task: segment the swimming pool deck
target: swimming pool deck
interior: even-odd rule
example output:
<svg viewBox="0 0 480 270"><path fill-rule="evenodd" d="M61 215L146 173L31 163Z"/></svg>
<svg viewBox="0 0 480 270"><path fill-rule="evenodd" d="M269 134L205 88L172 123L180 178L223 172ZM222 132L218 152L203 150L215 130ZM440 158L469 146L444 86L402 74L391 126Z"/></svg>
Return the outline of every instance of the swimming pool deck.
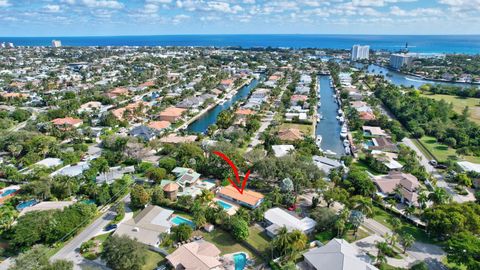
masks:
<svg viewBox="0 0 480 270"><path fill-rule="evenodd" d="M225 209L226 212L231 216L235 214L240 207L239 205L232 202L223 200L219 198L214 198L213 200L216 205L216 206L224 208L216 202L220 201L224 203L228 204L232 206L230 209Z"/></svg>

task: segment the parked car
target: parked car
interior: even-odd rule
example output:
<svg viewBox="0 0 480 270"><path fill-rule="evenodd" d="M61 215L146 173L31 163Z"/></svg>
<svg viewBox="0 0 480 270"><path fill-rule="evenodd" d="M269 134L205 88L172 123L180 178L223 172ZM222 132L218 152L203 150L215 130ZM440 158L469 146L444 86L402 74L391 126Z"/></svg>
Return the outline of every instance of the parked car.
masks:
<svg viewBox="0 0 480 270"><path fill-rule="evenodd" d="M440 169L445 169L449 168L445 165L443 164L439 164L435 166L435 168Z"/></svg>
<svg viewBox="0 0 480 270"><path fill-rule="evenodd" d="M438 162L435 160L430 160L429 163L430 165L434 166L434 167L438 165Z"/></svg>
<svg viewBox="0 0 480 270"><path fill-rule="evenodd" d="M117 227L117 224L110 224L105 227L105 231L109 231L112 230L117 229L118 225Z"/></svg>

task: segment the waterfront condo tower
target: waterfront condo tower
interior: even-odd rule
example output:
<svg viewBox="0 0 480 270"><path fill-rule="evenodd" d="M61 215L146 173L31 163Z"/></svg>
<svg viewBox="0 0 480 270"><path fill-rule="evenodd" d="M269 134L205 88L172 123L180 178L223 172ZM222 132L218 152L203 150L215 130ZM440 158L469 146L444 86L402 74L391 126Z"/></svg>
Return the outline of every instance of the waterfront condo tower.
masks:
<svg viewBox="0 0 480 270"><path fill-rule="evenodd" d="M365 59L369 59L369 56L370 46L366 45L365 46L359 45L355 45L352 47L351 54L351 60L354 61Z"/></svg>

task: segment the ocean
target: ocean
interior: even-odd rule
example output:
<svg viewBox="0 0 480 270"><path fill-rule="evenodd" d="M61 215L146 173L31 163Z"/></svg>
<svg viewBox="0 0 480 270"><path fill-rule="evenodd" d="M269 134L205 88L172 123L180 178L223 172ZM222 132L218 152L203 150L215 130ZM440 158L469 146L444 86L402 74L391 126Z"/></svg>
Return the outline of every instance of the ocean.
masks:
<svg viewBox="0 0 480 270"><path fill-rule="evenodd" d="M373 50L380 50L397 51L403 48L408 43L410 51L422 53L453 53L480 54L480 35L451 35L447 36L435 35L299 35L290 35L168 35L146 36L99 36L77 37L0 37L0 42L12 42L17 46L50 46L53 39L61 40L63 46L202 46L254 48L258 47L319 48L348 49L355 44L363 44L370 45Z"/></svg>

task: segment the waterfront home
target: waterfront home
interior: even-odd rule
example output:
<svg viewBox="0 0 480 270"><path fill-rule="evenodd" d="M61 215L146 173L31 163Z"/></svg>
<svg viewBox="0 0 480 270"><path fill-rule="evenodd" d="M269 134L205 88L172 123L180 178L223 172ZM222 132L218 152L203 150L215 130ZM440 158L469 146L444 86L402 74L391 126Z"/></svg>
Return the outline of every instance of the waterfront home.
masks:
<svg viewBox="0 0 480 270"><path fill-rule="evenodd" d="M144 125L139 125L141 126L137 126L130 130L129 135L134 137L139 138L144 141L148 141L146 142L153 140L157 135L158 134L156 130L151 128Z"/></svg>
<svg viewBox="0 0 480 270"><path fill-rule="evenodd" d="M204 240L198 240L193 242L182 245L173 252L166 257L166 259L171 266L175 269L196 270L213 270L228 269L223 267L222 266L222 262L220 261L220 257L221 251L213 244Z"/></svg>
<svg viewBox="0 0 480 270"><path fill-rule="evenodd" d="M185 109L174 107L169 107L162 111L159 115L159 120L162 121L167 121L171 123L173 123L179 120L182 116L182 114L187 110Z"/></svg>
<svg viewBox="0 0 480 270"><path fill-rule="evenodd" d="M310 250L303 254L305 267L302 269L311 270L321 270L325 269L332 270L378 270L378 268L363 260L367 256L361 256L356 248L345 240L343 239L332 239L325 245Z"/></svg>
<svg viewBox="0 0 480 270"><path fill-rule="evenodd" d="M147 126L150 128L155 130L159 132L161 132L167 129L171 126L171 123L168 121L152 121L147 124Z"/></svg>
<svg viewBox="0 0 480 270"><path fill-rule="evenodd" d="M410 205L418 205L418 194L417 192L420 186L418 179L414 175L395 171L391 171L388 175L376 177L373 178L373 182L375 183L378 188L378 194L383 197L389 197L394 196L399 198L401 202Z"/></svg>
<svg viewBox="0 0 480 270"><path fill-rule="evenodd" d="M184 143L191 143L196 141L198 137L196 135L192 135L180 136L172 133L172 134L167 135L166 137L162 137L160 140L160 142L165 143L177 144Z"/></svg>
<svg viewBox="0 0 480 270"><path fill-rule="evenodd" d="M182 101L176 104L177 109L178 108L187 109L195 109L199 107L203 104L204 100L202 98L198 97L189 97L182 100Z"/></svg>
<svg viewBox="0 0 480 270"><path fill-rule="evenodd" d="M328 175L329 174L331 170L342 167L342 164L337 160L325 157L317 156L316 155L312 157L313 161L321 171Z"/></svg>
<svg viewBox="0 0 480 270"><path fill-rule="evenodd" d="M114 234L120 236L125 235L133 239L135 239L139 242L149 246L157 247L161 243L160 234L165 233L169 233L172 226L170 219L174 212L174 211L166 209L153 205L149 205L134 217L122 223L120 223Z"/></svg>
<svg viewBox="0 0 480 270"><path fill-rule="evenodd" d="M390 137L388 133L384 130L379 127L369 126L363 126L362 128L364 136L373 137Z"/></svg>
<svg viewBox="0 0 480 270"><path fill-rule="evenodd" d="M57 118L52 120L51 123L53 123L53 125L62 130L68 130L72 128L76 128L80 127L83 123L83 121L81 119L69 117L64 117L66 118Z"/></svg>
<svg viewBox="0 0 480 270"><path fill-rule="evenodd" d="M249 116L250 115L256 114L254 113L256 112L250 109L239 108L235 113L236 116L240 118L245 118Z"/></svg>
<svg viewBox="0 0 480 270"><path fill-rule="evenodd" d="M234 84L234 80L232 79L225 79L221 81L218 87L220 89L225 91L229 91L233 89Z"/></svg>
<svg viewBox="0 0 480 270"><path fill-rule="evenodd" d="M287 129L283 129L278 132L278 138L282 141L294 141L303 140L304 137L302 133L299 129L291 128L285 128Z"/></svg>
<svg viewBox="0 0 480 270"><path fill-rule="evenodd" d="M376 118L376 117L373 112L359 112L359 119L364 121L368 121L375 120Z"/></svg>
<svg viewBox="0 0 480 270"><path fill-rule="evenodd" d="M377 150L385 152L398 152L398 148L396 144L392 142L392 140L388 137L376 137L371 139L371 144L373 145L368 145L368 149L371 150Z"/></svg>
<svg viewBox="0 0 480 270"><path fill-rule="evenodd" d="M63 164L63 162L61 159L57 158L46 158L34 164L34 166L43 166L47 168L53 168L59 166Z"/></svg>
<svg viewBox="0 0 480 270"><path fill-rule="evenodd" d="M1 189L0 190L0 205L9 199L13 197L19 192L20 188L20 186L16 185L12 185L5 188Z"/></svg>
<svg viewBox="0 0 480 270"><path fill-rule="evenodd" d="M308 116L307 113L303 112L296 113L288 112L286 113L285 114L285 121L291 122L295 120L296 121L304 121L308 120Z"/></svg>
<svg viewBox="0 0 480 270"><path fill-rule="evenodd" d="M222 187L218 193L218 196L233 202L247 207L253 209L258 207L262 203L264 199L264 195L260 193L251 190L245 189L242 194L236 189L233 186L229 185L228 186Z"/></svg>
<svg viewBox="0 0 480 270"><path fill-rule="evenodd" d="M4 92L0 94L4 99L15 99L13 98L20 99L25 99L29 97L29 94L24 93L8 92Z"/></svg>
<svg viewBox="0 0 480 270"><path fill-rule="evenodd" d="M265 220L267 224L266 231L269 236L273 238L277 235L279 228L286 227L289 232L295 230L299 230L306 234L310 234L314 231L317 224L316 221L308 217L301 218L292 212L281 209L281 208L276 207L267 210L264 215Z"/></svg>
<svg viewBox="0 0 480 270"><path fill-rule="evenodd" d="M294 147L293 145L272 145L272 150L274 154L275 157L282 157L287 155L293 152L295 148Z"/></svg>

